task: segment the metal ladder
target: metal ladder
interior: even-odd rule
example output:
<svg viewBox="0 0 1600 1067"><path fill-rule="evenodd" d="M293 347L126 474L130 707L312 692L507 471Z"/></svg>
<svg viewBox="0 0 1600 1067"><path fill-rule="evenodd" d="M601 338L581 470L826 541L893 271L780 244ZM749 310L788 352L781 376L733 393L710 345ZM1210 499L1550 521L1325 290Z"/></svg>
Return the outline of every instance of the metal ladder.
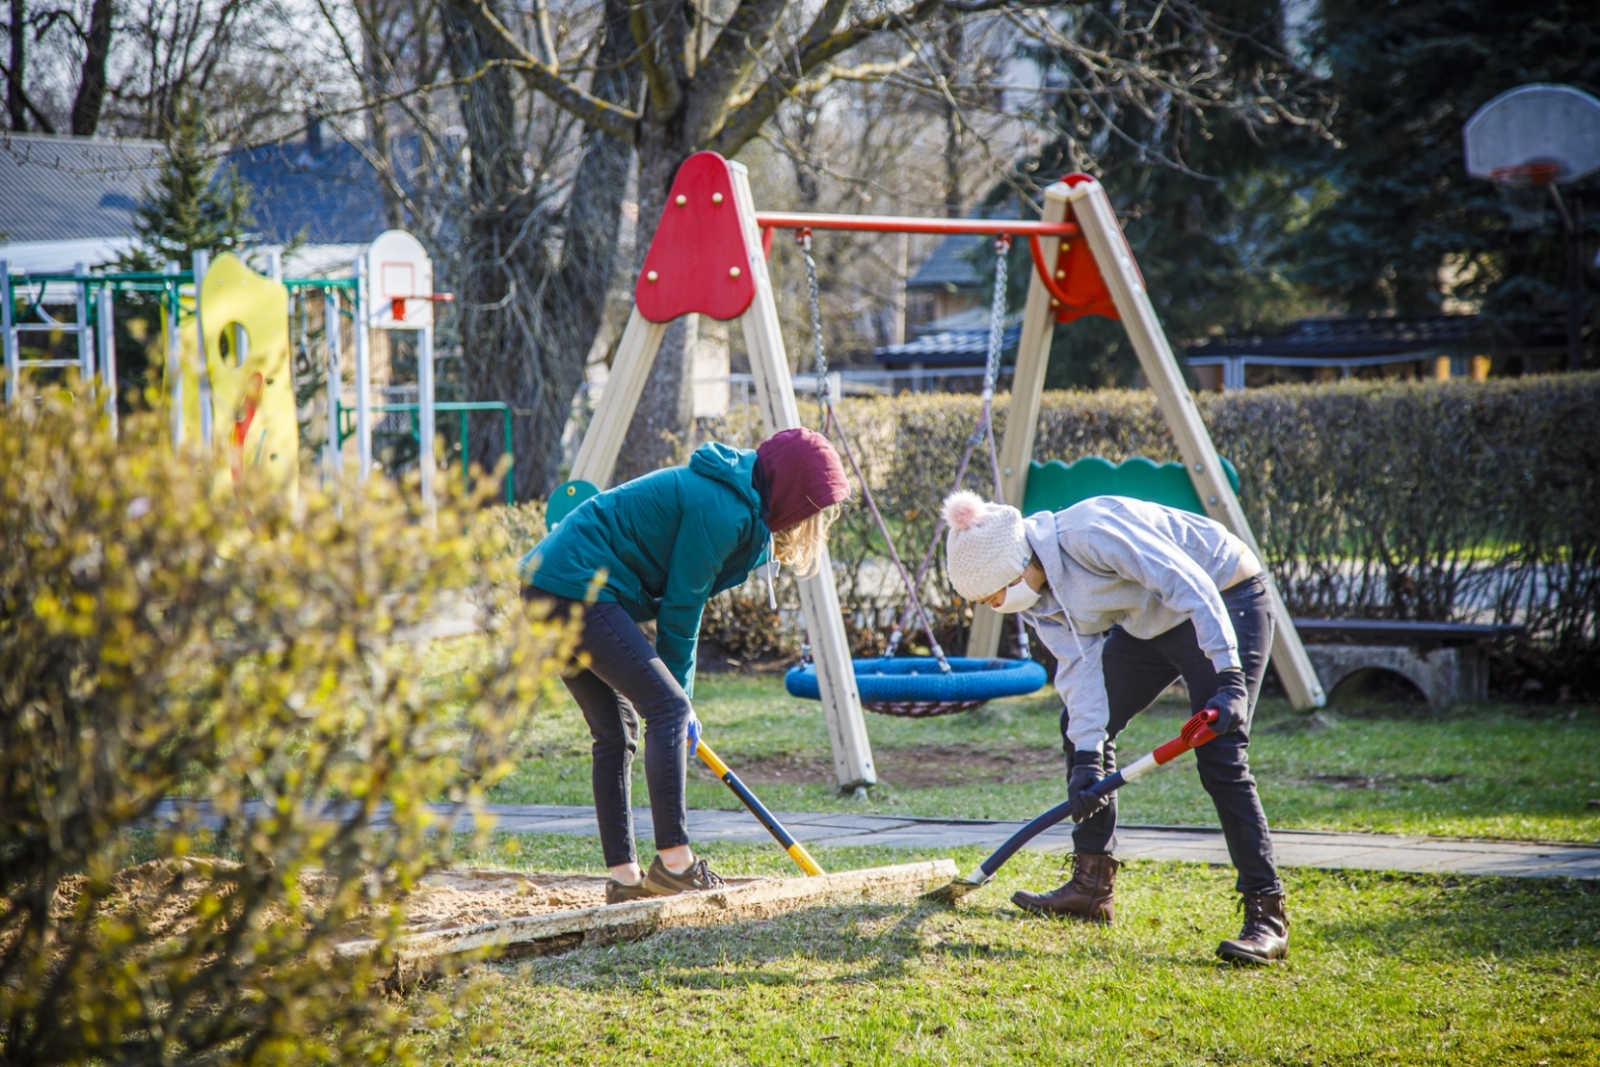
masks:
<svg viewBox="0 0 1600 1067"><path fill-rule="evenodd" d="M91 279L82 263L76 264L70 278L50 274L35 280L24 274L20 286L13 280L9 262L0 259L0 346L4 357L7 402L14 402L20 395L22 370L76 367L85 383L96 375L96 348L108 415L116 426L116 379L112 287L104 282L98 288L95 322L91 323ZM23 359L21 353L21 334L26 331L77 334L77 358ZM50 285L73 285L74 318L71 322L55 319L45 307ZM28 305L22 313L23 321L17 321L15 302L19 288Z"/></svg>
<svg viewBox="0 0 1600 1067"><path fill-rule="evenodd" d="M78 367L85 380L94 374L93 329L89 322L87 282L78 280L74 297L75 321L69 323L55 319L46 309L45 298L52 281L33 282L25 276L20 287L25 299L31 299L36 285L39 295L23 313L24 319L37 314L37 321L15 321L15 287L10 274L9 263L0 262L0 327L4 332L4 351L7 380L7 400L14 400L19 394L21 370L25 368L55 368ZM76 333L78 338L78 357L74 359L22 359L20 351L20 335L23 331ZM74 269L74 275L80 277L84 274L84 265L78 264Z"/></svg>

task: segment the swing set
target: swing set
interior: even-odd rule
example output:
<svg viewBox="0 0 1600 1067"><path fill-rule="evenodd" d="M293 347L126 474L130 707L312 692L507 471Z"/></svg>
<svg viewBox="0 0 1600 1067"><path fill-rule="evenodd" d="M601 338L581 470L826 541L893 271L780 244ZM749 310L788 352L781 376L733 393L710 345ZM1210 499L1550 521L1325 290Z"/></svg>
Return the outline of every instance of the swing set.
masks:
<svg viewBox="0 0 1600 1067"><path fill-rule="evenodd" d="M981 410L960 462L955 484L959 488L980 445L986 450L998 498L1023 506L1054 325L1092 314L1122 320L1183 458L1183 468L1204 510L1260 553L1230 479L1190 395L1102 185L1078 173L1045 189L1042 217L1036 221L756 212L745 167L706 151L685 160L675 178L635 287L635 302L603 393L568 480L553 492L546 520L552 525L610 484L619 452L668 323L687 313L741 321L764 427L768 435L802 425L766 263L775 229L796 230L806 267L815 363L824 429L838 443L860 486L908 597L882 657L851 660L830 562L825 554L813 576L798 582L807 639L805 660L785 678L791 694L821 700L828 724L838 785L844 790L876 783L862 709L919 717L967 710L999 695L1035 691L1045 683L1044 668L1030 659L1008 660L996 659L1003 617L978 605L964 658L944 654L917 593L937 550L938 528L914 576L904 565L837 416L827 382L815 267L810 252L814 230L986 235L995 238L998 252ZM1018 348L1006 433L997 441L992 422L992 400L999 367L1005 300L1005 251L1013 239L1027 238L1033 267ZM1326 698L1275 588L1270 592L1278 621L1272 657L1296 707L1321 706ZM926 632L932 656L896 656L905 631L914 624Z"/></svg>

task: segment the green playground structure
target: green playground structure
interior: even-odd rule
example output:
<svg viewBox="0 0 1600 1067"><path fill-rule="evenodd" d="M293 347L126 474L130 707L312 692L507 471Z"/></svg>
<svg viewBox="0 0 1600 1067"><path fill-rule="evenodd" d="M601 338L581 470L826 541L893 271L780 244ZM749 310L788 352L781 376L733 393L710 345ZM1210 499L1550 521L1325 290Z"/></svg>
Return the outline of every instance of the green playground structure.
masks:
<svg viewBox="0 0 1600 1067"><path fill-rule="evenodd" d="M1021 510L1024 514L1065 509L1083 500L1100 495L1117 495L1143 500L1202 515L1206 510L1188 472L1180 462L1158 464L1146 457L1132 457L1116 465L1101 457L1090 456L1065 465L1061 460L1031 461ZM1240 482L1237 471L1229 460L1219 457L1225 474L1235 493L1239 492Z"/></svg>
<svg viewBox="0 0 1600 1067"><path fill-rule="evenodd" d="M485 411L500 411L502 418L504 455L511 460L503 480L505 503L514 504L514 458L511 408L507 403L498 401L477 401L469 402L437 401L434 409L440 413L458 412L462 480L464 487L470 488L470 468L468 434L470 413ZM411 436L420 441L419 403L372 405L369 410L376 413L408 413ZM339 447L356 432L355 423L356 409L337 404L335 408Z"/></svg>

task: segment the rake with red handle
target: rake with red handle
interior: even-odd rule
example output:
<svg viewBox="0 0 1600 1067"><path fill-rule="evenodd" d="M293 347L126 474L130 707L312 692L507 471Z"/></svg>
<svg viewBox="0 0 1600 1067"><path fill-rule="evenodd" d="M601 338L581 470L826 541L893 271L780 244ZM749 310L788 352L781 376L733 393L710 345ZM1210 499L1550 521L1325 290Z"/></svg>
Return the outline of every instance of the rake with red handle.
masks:
<svg viewBox="0 0 1600 1067"><path fill-rule="evenodd" d="M952 904L987 883L1014 854L1037 835L1066 819L1070 814L1070 802L1063 802L1035 818L1014 834L970 873L923 895L922 899L943 904ZM1217 710L1208 708L1194 715L1185 725L1178 736L1126 767L1112 773L1088 790L1090 797L1103 797L1156 768L1169 763L1181 754L1206 743L1216 736L1209 726L1218 718Z"/></svg>

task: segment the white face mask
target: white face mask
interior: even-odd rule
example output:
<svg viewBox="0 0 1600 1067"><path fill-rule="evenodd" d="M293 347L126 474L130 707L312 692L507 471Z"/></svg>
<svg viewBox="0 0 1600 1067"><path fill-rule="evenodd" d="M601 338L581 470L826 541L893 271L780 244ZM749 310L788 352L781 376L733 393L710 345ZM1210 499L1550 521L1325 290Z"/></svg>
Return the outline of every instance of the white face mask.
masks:
<svg viewBox="0 0 1600 1067"><path fill-rule="evenodd" d="M1035 590L1023 579L1007 587L1005 591L1005 598L1001 605L994 609L1001 613L1010 614L1028 610L1038 602L1042 594L1042 590Z"/></svg>

